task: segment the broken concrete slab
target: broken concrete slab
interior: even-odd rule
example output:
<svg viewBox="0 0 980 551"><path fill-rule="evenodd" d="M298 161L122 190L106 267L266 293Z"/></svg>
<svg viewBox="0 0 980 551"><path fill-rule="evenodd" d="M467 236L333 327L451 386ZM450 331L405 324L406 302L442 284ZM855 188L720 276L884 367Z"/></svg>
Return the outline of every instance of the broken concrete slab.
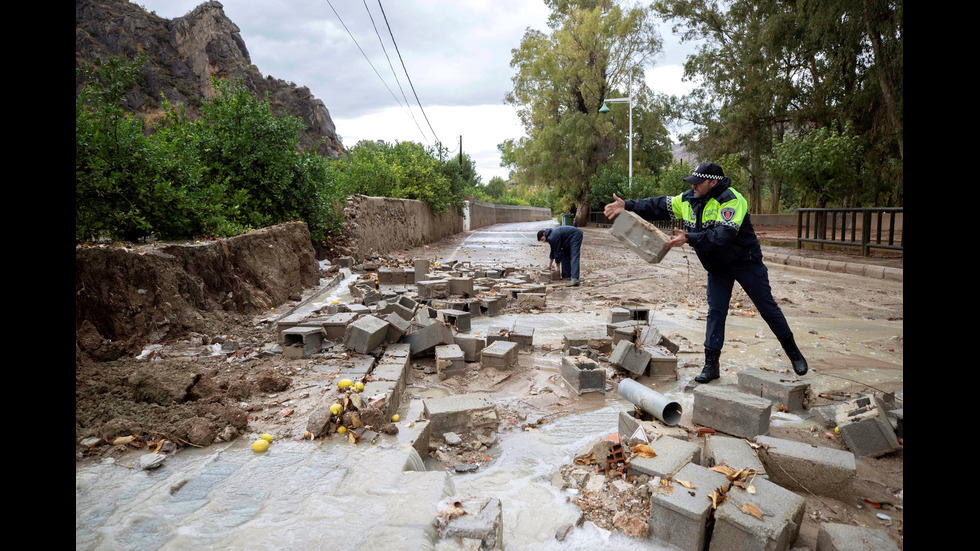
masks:
<svg viewBox="0 0 980 551"><path fill-rule="evenodd" d="M754 493L733 486L726 496L726 501L715 511L715 523L710 545L710 549L740 549L783 550L788 549L799 533L803 518L806 502L804 498L767 480L757 477L750 483L754 488ZM754 507L761 514L762 520L747 511L752 511Z"/></svg>
<svg viewBox="0 0 980 551"><path fill-rule="evenodd" d="M840 551L861 550L865 549L879 551L898 551L898 546L891 538L886 531L867 527L825 522L820 525L815 548L820 551Z"/></svg>
<svg viewBox="0 0 980 551"><path fill-rule="evenodd" d="M770 480L786 488L833 497L846 498L850 496L856 472L855 456L851 452L820 446L765 436L758 436L754 440L763 446L758 450L758 456L765 466Z"/></svg>
<svg viewBox="0 0 980 551"><path fill-rule="evenodd" d="M470 498L456 496L440 502L439 509L440 513L439 518L450 518L441 528L440 533L442 539L451 539L461 544L464 549L494 550L503 548L502 506L500 500L492 497Z"/></svg>
<svg viewBox="0 0 980 551"><path fill-rule="evenodd" d="M849 449L856 455L863 456L876 457L902 449L882 402L877 396L870 394L844 403L838 406L836 413L837 426Z"/></svg>
<svg viewBox="0 0 980 551"><path fill-rule="evenodd" d="M694 443L667 436L663 436L648 444L656 453L656 457L643 457L638 455L631 458L628 470L628 474L643 474L662 477L671 476L687 464L699 462L701 451L699 446Z"/></svg>
<svg viewBox="0 0 980 551"><path fill-rule="evenodd" d="M629 211L623 211L616 218L610 230L611 234L622 242L644 260L651 263L659 263L669 250L665 245L670 239L666 234L633 212Z"/></svg>
<svg viewBox="0 0 980 551"><path fill-rule="evenodd" d="M562 356L561 377L572 389L578 395L590 392L596 392L605 393L605 386L606 373L597 362L585 356Z"/></svg>
<svg viewBox="0 0 980 551"><path fill-rule="evenodd" d="M776 373L762 369L743 369L738 374L738 386L741 391L772 400L775 405L782 405L791 411L800 411L809 409L810 399L810 384L794 375L787 375Z"/></svg>
<svg viewBox="0 0 980 551"><path fill-rule="evenodd" d="M699 425L711 428L735 436L750 438L768 434L772 405L770 400L742 392L733 386L722 386L703 384L694 389L694 401L692 421Z"/></svg>
<svg viewBox="0 0 980 551"><path fill-rule="evenodd" d="M465 365L464 353L458 345L454 344L440 345L435 347L436 368L439 380L444 379L449 376L464 371Z"/></svg>

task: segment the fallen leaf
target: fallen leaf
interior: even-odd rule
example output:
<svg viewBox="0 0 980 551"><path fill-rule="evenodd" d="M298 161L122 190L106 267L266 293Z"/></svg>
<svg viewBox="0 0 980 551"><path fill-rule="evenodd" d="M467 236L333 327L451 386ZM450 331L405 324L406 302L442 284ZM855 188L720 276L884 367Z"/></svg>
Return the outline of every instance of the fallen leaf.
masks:
<svg viewBox="0 0 980 551"><path fill-rule="evenodd" d="M691 482L682 480L676 480L676 482L686 488L691 489L697 489Z"/></svg>
<svg viewBox="0 0 980 551"><path fill-rule="evenodd" d="M724 464L720 464L710 468L712 470L724 474L730 477L734 475L736 471L732 468Z"/></svg>
<svg viewBox="0 0 980 551"><path fill-rule="evenodd" d="M744 513L748 514L757 518L761 521L764 521L761 511L753 505L746 503L739 509Z"/></svg>
<svg viewBox="0 0 980 551"><path fill-rule="evenodd" d="M657 456L656 452L646 444L641 444L636 446L631 447L630 449L635 452L642 457L651 458Z"/></svg>

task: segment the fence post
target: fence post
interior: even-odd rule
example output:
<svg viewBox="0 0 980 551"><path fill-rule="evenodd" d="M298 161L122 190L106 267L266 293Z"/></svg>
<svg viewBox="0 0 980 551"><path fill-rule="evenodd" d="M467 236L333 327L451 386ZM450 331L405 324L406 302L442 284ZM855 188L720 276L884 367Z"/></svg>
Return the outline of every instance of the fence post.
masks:
<svg viewBox="0 0 980 551"><path fill-rule="evenodd" d="M871 228L871 222L872 214L870 209L865 209L863 213L863 217L861 237L861 257L869 256L869 247Z"/></svg>

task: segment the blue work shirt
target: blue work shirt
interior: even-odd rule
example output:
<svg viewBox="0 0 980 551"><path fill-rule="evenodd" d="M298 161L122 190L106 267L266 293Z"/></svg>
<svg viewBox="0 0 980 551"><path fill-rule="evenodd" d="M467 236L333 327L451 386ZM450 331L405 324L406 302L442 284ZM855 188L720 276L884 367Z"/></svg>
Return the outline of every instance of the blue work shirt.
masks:
<svg viewBox="0 0 980 551"><path fill-rule="evenodd" d="M549 258L553 260L562 258L571 254L571 246L573 242L581 243L582 231L574 226L559 226L557 227L545 230L545 238L551 249Z"/></svg>

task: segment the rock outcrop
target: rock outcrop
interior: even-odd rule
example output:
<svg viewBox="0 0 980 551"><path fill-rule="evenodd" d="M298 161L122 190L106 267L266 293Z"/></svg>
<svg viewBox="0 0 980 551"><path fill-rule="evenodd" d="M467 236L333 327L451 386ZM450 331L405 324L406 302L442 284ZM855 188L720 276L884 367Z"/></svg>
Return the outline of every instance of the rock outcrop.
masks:
<svg viewBox="0 0 980 551"><path fill-rule="evenodd" d="M132 61L139 53L146 53L148 60L143 67L144 83L130 91L125 102L126 109L151 119L162 110L162 96L173 104L183 104L191 118L196 117L203 102L215 95L211 77L239 79L260 98L268 97L273 113L279 116L289 115L300 118L307 128L299 137L299 146L306 151L324 139L317 150L321 155L335 157L345 152L327 108L304 86L299 86L262 74L252 62L238 26L227 17L220 2L205 2L182 17L170 20L157 16L126 0L76 0L76 68L115 55ZM76 80L76 94L83 84Z"/></svg>

